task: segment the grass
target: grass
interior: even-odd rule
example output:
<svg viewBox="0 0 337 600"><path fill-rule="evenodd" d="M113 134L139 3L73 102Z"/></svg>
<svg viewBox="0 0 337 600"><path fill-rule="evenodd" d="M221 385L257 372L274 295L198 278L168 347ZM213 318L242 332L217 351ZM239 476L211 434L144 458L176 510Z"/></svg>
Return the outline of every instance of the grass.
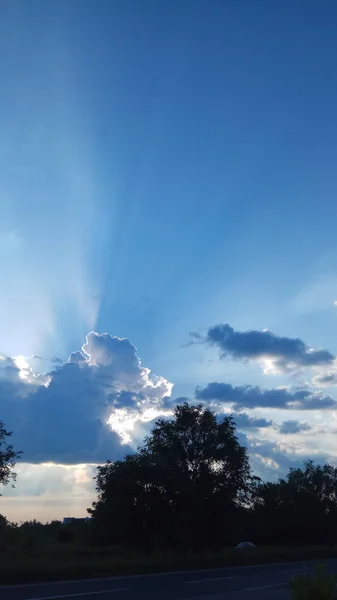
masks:
<svg viewBox="0 0 337 600"><path fill-rule="evenodd" d="M171 571L176 570L189 570L269 563L320 559L337 558L337 550L323 547L286 548L278 547L236 550L232 548L225 548L220 553L182 554L156 553L149 555L128 553L119 549L103 549L67 548L68 544L60 545L60 549L47 551L6 551L1 554L0 563L0 583L19 583L101 577Z"/></svg>

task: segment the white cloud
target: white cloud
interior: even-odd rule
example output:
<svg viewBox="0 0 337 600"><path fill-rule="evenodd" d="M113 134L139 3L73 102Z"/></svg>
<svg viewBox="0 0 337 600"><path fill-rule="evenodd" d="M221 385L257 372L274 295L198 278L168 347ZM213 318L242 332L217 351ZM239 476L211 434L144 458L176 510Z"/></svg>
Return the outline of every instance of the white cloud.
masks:
<svg viewBox="0 0 337 600"><path fill-rule="evenodd" d="M8 427L14 431L13 440L17 448L23 451L24 460L32 462L54 461L63 463L96 462L124 455L127 450L122 444L140 442L137 425L151 420L162 414L167 414L167 399L171 394L173 385L163 377L152 375L150 369L143 367L134 347L128 339L90 332L81 350L72 354L66 363L47 374L35 375L23 356L13 358L3 357L0 363L0 405L2 418Z"/></svg>

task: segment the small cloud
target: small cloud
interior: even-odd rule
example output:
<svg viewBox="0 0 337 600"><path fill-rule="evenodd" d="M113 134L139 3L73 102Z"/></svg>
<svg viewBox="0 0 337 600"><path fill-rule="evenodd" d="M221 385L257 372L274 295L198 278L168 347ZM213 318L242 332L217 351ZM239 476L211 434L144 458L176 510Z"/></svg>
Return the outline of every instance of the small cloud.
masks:
<svg viewBox="0 0 337 600"><path fill-rule="evenodd" d="M337 373L333 372L335 373L328 373L323 375L317 376L313 378L313 382L315 385L328 387L336 384L337 382Z"/></svg>
<svg viewBox="0 0 337 600"><path fill-rule="evenodd" d="M300 422L296 420L288 420L283 422L279 430L281 434L293 434L298 433L302 431L307 431L311 430L311 426L306 422Z"/></svg>
<svg viewBox="0 0 337 600"><path fill-rule="evenodd" d="M221 353L221 358L229 357L233 359L255 361L261 362L266 373L281 373L304 367L312 367L332 364L336 357L326 349L316 349L307 345L299 338L281 337L268 330L250 330L241 332L236 330L228 324L219 324L209 328L203 343L210 344L218 347ZM199 334L196 343L200 343Z"/></svg>
<svg viewBox="0 0 337 600"><path fill-rule="evenodd" d="M238 429L254 429L272 427L273 425L273 420L268 420L264 418L251 417L247 413L241 412L243 413L233 413L232 416L236 425Z"/></svg>
<svg viewBox="0 0 337 600"><path fill-rule="evenodd" d="M317 367L313 370L317 373L312 379L312 384L317 387L328 387L333 386L337 384L337 359L335 359L333 363L327 367Z"/></svg>

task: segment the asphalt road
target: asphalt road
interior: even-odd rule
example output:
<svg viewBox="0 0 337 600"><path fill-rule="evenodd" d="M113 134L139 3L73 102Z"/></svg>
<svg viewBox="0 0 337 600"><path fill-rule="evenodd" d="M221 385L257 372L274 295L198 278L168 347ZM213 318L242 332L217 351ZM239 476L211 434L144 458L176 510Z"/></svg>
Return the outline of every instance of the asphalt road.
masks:
<svg viewBox="0 0 337 600"><path fill-rule="evenodd" d="M289 563L285 564L229 568L212 570L194 571L126 577L120 577L22 585L0 586L0 600L59 600L63 599L88 600L237 600L243 599L252 600L286 600L290 598L289 582L291 578L299 574L305 570L310 571L313 567L312 563ZM337 561L328 561L327 566L328 570L337 572Z"/></svg>

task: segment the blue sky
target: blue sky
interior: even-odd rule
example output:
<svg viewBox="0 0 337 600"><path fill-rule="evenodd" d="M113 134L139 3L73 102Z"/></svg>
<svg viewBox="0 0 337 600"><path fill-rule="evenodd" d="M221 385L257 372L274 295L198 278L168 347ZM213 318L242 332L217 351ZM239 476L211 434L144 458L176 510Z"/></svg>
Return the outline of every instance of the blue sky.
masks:
<svg viewBox="0 0 337 600"><path fill-rule="evenodd" d="M45 517L72 509L65 504L69 488L59 497L60 481L79 491L78 478L87 485L75 512L83 512L91 497L91 465L101 457L82 443L72 452L73 427L69 425L68 450L48 448L44 437L40 449L30 447L27 440L34 429L22 432L13 412L19 397L37 398L31 416L47 430L51 414L64 423L66 408L78 422L87 409L69 391L75 380L84 398L95 398L98 366L67 359L82 348L90 331L129 339L145 367L160 378L160 386L144 395L167 409L163 394L174 385L171 398L194 397L196 386L205 389L212 382L269 389L284 386L292 392L300 387L334 399L334 362L310 366L292 358L284 362L284 347L278 358L270 351L221 357L221 349L209 337L209 329L223 322L239 333L273 331L278 338L303 340L305 355L311 348L327 350L333 357L337 354L336 330L337 308L336 198L337 4L332 0L320 4L313 1L179 1L43 0L4 0L0 11L0 75L3 89L0 98L0 263L3 285L0 301L1 350L7 367L20 369L19 384L11 382L14 401L9 397L7 380L1 407L26 454L16 489L8 499L11 515ZM282 423L295 420L301 425L289 425L294 455L318 452L325 420L333 422L335 411L318 410L292 415L281 406L251 407L251 417L275 421L278 428L258 428L254 435L277 445L278 460L268 457L282 468ZM139 379L145 376L129 347L127 372L138 381L103 372L117 383L119 406L131 407L125 393L141 394ZM98 339L116 357L122 347L108 338L91 337L97 351ZM90 373L91 388L77 379L77 369ZM336 453L332 433L323 450L330 457ZM95 409L95 433L103 416L99 402ZM124 451L114 430L113 453ZM47 490L37 485L37 480L52 482ZM61 406L50 408L53 397ZM190 338L190 332L197 332L202 338Z"/></svg>

